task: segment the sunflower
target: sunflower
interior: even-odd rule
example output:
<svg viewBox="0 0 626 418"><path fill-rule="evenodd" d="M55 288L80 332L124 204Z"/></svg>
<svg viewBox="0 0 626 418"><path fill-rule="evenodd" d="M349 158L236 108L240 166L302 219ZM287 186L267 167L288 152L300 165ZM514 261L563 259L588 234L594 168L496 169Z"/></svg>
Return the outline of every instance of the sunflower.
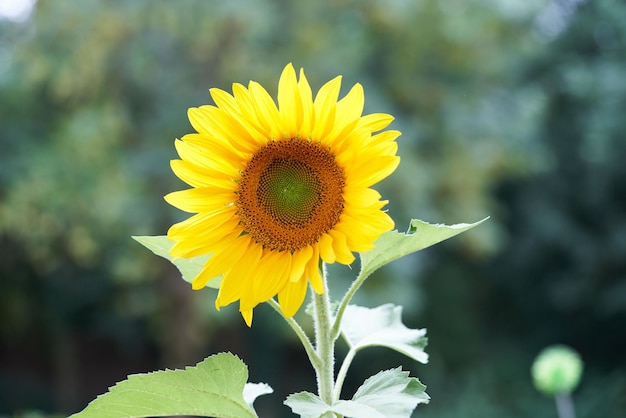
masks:
<svg viewBox="0 0 626 418"><path fill-rule="evenodd" d="M362 115L364 103L363 87L358 83L339 101L341 77L337 77L322 86L314 98L302 68L298 77L290 63L283 69L278 86L278 107L264 88L256 82L250 82L247 87L235 82L232 94L219 89L209 90L215 104L188 109L188 117L196 133L187 134L174 143L180 158L171 162L172 171L192 188L168 194L165 198L169 204L195 215L169 228L168 238L175 242L170 255L184 258L212 254L191 285L195 289L201 289L212 279L222 276L216 301L216 309L239 300L240 311L247 324L251 325L253 308L277 295L284 316L293 316L301 306L309 284L320 295L326 288L320 273L320 262L349 264L354 261L353 252L364 252L373 248L373 243L382 233L393 229L394 223L382 209L388 202L370 187L392 173L399 163L396 139L401 133L393 130L382 131L394 118L386 114Z"/></svg>

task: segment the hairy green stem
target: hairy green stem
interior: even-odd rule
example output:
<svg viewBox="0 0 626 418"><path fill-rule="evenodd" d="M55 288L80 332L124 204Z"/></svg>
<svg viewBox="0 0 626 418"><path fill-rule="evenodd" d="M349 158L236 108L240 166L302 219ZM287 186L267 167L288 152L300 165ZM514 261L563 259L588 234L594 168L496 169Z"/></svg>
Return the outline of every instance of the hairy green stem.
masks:
<svg viewBox="0 0 626 418"><path fill-rule="evenodd" d="M298 337L300 340L314 369L317 369L321 367L322 361L316 352L309 338L301 327L298 322L291 317L287 317L283 314L279 304L276 300L270 299L267 301L270 306L282 316Z"/></svg>
<svg viewBox="0 0 626 418"><path fill-rule="evenodd" d="M313 292L315 336L316 342L316 352L321 361L321 367L316 368L317 381L318 385L318 393L321 399L329 405L333 404L335 400L333 395L334 379L334 341L331 337L331 317L329 295L327 283L327 273L325 263L323 273L324 289L324 294L318 294Z"/></svg>
<svg viewBox="0 0 626 418"><path fill-rule="evenodd" d="M354 295L366 279L367 279L368 275L365 275L364 276L362 266L359 274L355 280L354 280L341 301L339 307L337 311L331 332L331 338L334 342L338 337L341 331L341 322L346 309Z"/></svg>
<svg viewBox="0 0 626 418"><path fill-rule="evenodd" d="M357 351L351 348L344 359L338 373L335 384L334 393L334 399L340 399L341 392L344 381L348 371L350 365L355 356Z"/></svg>

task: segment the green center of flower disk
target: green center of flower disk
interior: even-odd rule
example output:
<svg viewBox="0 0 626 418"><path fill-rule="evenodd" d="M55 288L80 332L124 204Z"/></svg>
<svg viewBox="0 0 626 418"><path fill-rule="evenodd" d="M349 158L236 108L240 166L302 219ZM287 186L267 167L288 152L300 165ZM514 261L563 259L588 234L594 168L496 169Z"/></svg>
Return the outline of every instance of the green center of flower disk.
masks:
<svg viewBox="0 0 626 418"><path fill-rule="evenodd" d="M280 141L271 141L256 152L243 170L237 193L238 197L236 204L244 230L258 243L269 249L281 251L295 251L317 242L321 236L337 223L343 210L343 190L345 183L344 171L336 162L333 154L318 143L298 138Z"/></svg>
<svg viewBox="0 0 626 418"><path fill-rule="evenodd" d="M260 178L257 192L258 202L274 219L287 225L297 225L307 221L311 213L320 202L322 188L319 179L311 168L302 161L275 159L263 172Z"/></svg>

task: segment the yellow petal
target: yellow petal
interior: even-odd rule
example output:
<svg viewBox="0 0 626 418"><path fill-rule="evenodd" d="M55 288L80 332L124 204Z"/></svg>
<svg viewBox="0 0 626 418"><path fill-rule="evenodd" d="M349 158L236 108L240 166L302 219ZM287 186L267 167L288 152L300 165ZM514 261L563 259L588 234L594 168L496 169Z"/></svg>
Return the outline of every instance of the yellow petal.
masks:
<svg viewBox="0 0 626 418"><path fill-rule="evenodd" d="M285 316L290 317L296 313L302 304L303 301L306 294L308 280L302 279L296 282L288 281L281 291L278 294L278 300L282 311Z"/></svg>
<svg viewBox="0 0 626 418"><path fill-rule="evenodd" d="M312 287L316 293L320 294L324 293L324 285L322 277L320 273L319 264L319 249L316 244L313 248L313 254L306 267L306 274L309 279L310 283Z"/></svg>
<svg viewBox="0 0 626 418"><path fill-rule="evenodd" d="M283 126L285 130L283 133L284 137L292 138L296 137L302 122L303 114L302 103L297 86L296 74L292 64L288 64L284 69L279 80L278 89L278 98L279 110Z"/></svg>
<svg viewBox="0 0 626 418"><path fill-rule="evenodd" d="M219 277L220 277L220 275L214 276L216 275L211 275L205 274L201 269L201 272L193 279L192 284L192 289L195 290L199 290L205 287L208 283L210 281Z"/></svg>
<svg viewBox="0 0 626 418"><path fill-rule="evenodd" d="M256 112L258 116L258 120L264 125L265 131L269 138L279 139L284 131L278 110L272 98L262 86L255 82L249 82L249 90L253 98Z"/></svg>
<svg viewBox="0 0 626 418"><path fill-rule="evenodd" d="M221 188L225 190L236 190L236 183L231 179L217 172L213 169L206 167L199 167L189 162L182 160L172 160L170 163L171 168L175 175L183 181L193 187L204 187L211 186Z"/></svg>
<svg viewBox="0 0 626 418"><path fill-rule="evenodd" d="M245 89L242 85L234 83L233 86L233 91L237 90L240 96L236 98L223 90L214 88L209 90L212 97L218 107L229 115L240 125L245 129L247 136L259 145L266 141L267 137L262 127L256 122L255 118L250 118L251 112L253 112L253 104L249 102L247 92L243 93Z"/></svg>
<svg viewBox="0 0 626 418"><path fill-rule="evenodd" d="M216 302L216 306L225 306L237 300L241 300L241 304L249 306L253 296L252 284L255 272L262 254L262 247L256 244L250 244L238 262L232 264L230 269L223 276ZM256 305L252 304L252 307Z"/></svg>
<svg viewBox="0 0 626 418"><path fill-rule="evenodd" d="M263 302L275 296L282 287L288 282L291 268L292 257L289 253L267 250L259 265L259 269L255 275L253 287L254 297L256 301Z"/></svg>
<svg viewBox="0 0 626 418"><path fill-rule="evenodd" d="M191 161L196 156L189 156L188 153L198 150L206 158L219 159L223 164L227 163L233 166L237 166L240 162L248 159L250 154L243 152L235 148L230 143L205 134L191 133L183 136L180 140L175 142L178 152L182 159L188 159ZM186 144L187 148L182 150L183 154L186 150L188 154L182 155L178 148L178 142Z"/></svg>
<svg viewBox="0 0 626 418"><path fill-rule="evenodd" d="M209 221L215 215L214 211L206 213L199 213L190 217L185 220L175 224L170 227L168 231L168 238L173 239L176 237L170 237L169 234L175 235L178 234L183 234L188 231L198 228L202 228L208 220Z"/></svg>
<svg viewBox="0 0 626 418"><path fill-rule="evenodd" d="M219 251L214 253L205 264L201 273L198 277L195 278L192 284L194 289L196 289L204 287L209 279L224 274L234 265L239 262L249 245L250 241L250 236L243 236L234 239Z"/></svg>
<svg viewBox="0 0 626 418"><path fill-rule="evenodd" d="M401 132L396 130L389 130L376 134L372 136L368 146L373 146L380 143L385 142L392 142L396 140L401 134Z"/></svg>
<svg viewBox="0 0 626 418"><path fill-rule="evenodd" d="M364 117L357 122L356 126L351 125L347 125L342 132L338 134L333 147L333 151L337 156L337 161L345 167L349 168L357 162L367 158L375 158L384 155L395 155L397 151L397 144L395 140L401 133L398 131L385 131L373 136L371 134L371 126L362 123ZM380 116L389 116L383 114Z"/></svg>
<svg viewBox="0 0 626 418"><path fill-rule="evenodd" d="M324 134L323 143L330 147L335 154L343 147L343 144L351 134L354 129L359 125L360 119L364 104L363 90L361 84L355 84L347 95L336 104L334 121L332 128Z"/></svg>
<svg viewBox="0 0 626 418"><path fill-rule="evenodd" d="M371 213L356 213L353 212L342 215L340 223L346 223L354 227L358 226L359 233L375 237L394 228L394 223L387 213L380 211L375 211ZM337 229L343 230L343 226Z"/></svg>
<svg viewBox="0 0 626 418"><path fill-rule="evenodd" d="M361 119L361 124L367 129L371 132L376 132L381 130L387 127L395 118L389 114L377 113L365 115Z"/></svg>
<svg viewBox="0 0 626 418"><path fill-rule="evenodd" d="M269 138L271 138L267 123L259 119L256 109L254 98L250 91L244 86L237 83L233 85L233 93L240 107L240 114L238 120L242 123L247 123L254 139L257 140L258 145L261 146L266 143Z"/></svg>
<svg viewBox="0 0 626 418"><path fill-rule="evenodd" d="M228 143L236 149L242 152L251 153L255 152L258 148L258 144L253 139L247 130L242 125L238 123L234 117L221 109L214 106L205 105L198 108L189 108L188 113L189 119L193 126L197 131L213 138L217 141Z"/></svg>
<svg viewBox="0 0 626 418"><path fill-rule="evenodd" d="M244 310L240 311L241 314L245 322L248 327L251 327L252 323L253 315L253 310L251 309L247 309L249 310Z"/></svg>
<svg viewBox="0 0 626 418"><path fill-rule="evenodd" d="M351 251L356 252L363 252L368 251L374 248L373 242L379 237L381 233L386 231L381 231L377 229L368 227L363 227L362 223L360 223L352 218L342 215L340 222L337 223L334 228L345 235L347 244Z"/></svg>
<svg viewBox="0 0 626 418"><path fill-rule="evenodd" d="M305 138L309 138L315 121L315 117L313 105L312 92L311 88L305 75L303 69L300 69L298 84L299 93L302 104L303 119L302 120L299 133Z"/></svg>
<svg viewBox="0 0 626 418"><path fill-rule="evenodd" d="M187 219L171 226L167 233L167 237L174 241L196 241L203 240L215 234L219 229L224 228L224 225L232 229L239 222L239 218L236 214L237 207L230 206L207 212L202 212ZM184 242L179 242L175 245L184 245Z"/></svg>
<svg viewBox="0 0 626 418"><path fill-rule="evenodd" d="M306 267L313 254L313 250L311 246L307 246L293 253L292 258L292 262L289 280L294 281L300 280L304 276Z"/></svg>
<svg viewBox="0 0 626 418"><path fill-rule="evenodd" d="M237 114L240 112L239 108L238 103L232 95L225 91L217 88L212 88L208 90L210 94L218 108L223 110L230 114Z"/></svg>
<svg viewBox="0 0 626 418"><path fill-rule="evenodd" d="M319 240L319 246L320 256L324 262L331 264L335 262L336 258L332 245L332 237L327 234L323 234Z"/></svg>
<svg viewBox="0 0 626 418"><path fill-rule="evenodd" d="M345 168L349 168L354 162L359 160L360 154L365 150L367 150L367 146L370 136L370 132L357 124L354 126L351 125L346 128L346 132L343 132L337 136L332 146L332 150L336 157L337 163Z"/></svg>
<svg viewBox="0 0 626 418"><path fill-rule="evenodd" d="M189 121L196 132L208 135L212 134L215 128L214 124L215 125L214 121L206 117L202 113L199 108L189 108L187 113Z"/></svg>
<svg viewBox="0 0 626 418"><path fill-rule="evenodd" d="M217 235L216 239L223 238L222 234L226 234L230 231L231 236L236 228L240 218L236 214L236 208L230 207L221 211L203 212L195 215L188 219L171 226L167 233L167 237L174 241L186 241L187 243L196 241L209 242L213 242L212 237ZM186 245L182 242L177 242L176 245ZM181 257L181 255L175 255Z"/></svg>
<svg viewBox="0 0 626 418"><path fill-rule="evenodd" d="M312 140L320 141L326 145L331 145L325 142L327 136L332 130L335 121L336 105L341 85L342 76L338 76L324 85L319 91L316 96L314 102L315 120L315 124L311 133Z"/></svg>
<svg viewBox="0 0 626 418"><path fill-rule="evenodd" d="M373 189L360 186L351 183L346 185L343 192L344 200L350 202L350 204L356 206L367 207L379 201L381 197L380 193Z"/></svg>
<svg viewBox="0 0 626 418"><path fill-rule="evenodd" d="M350 130L354 128L360 120L364 105L364 94L362 86L357 83L352 88L344 98L343 98L337 103L336 110L335 126L332 133L329 136L334 138L334 135L342 136L340 134L347 135L346 128L348 126Z"/></svg>
<svg viewBox="0 0 626 418"><path fill-rule="evenodd" d="M337 262L347 265L351 264L355 258L348 247L347 242L346 235L343 233L333 229L327 233L332 237L332 247L335 254Z"/></svg>
<svg viewBox="0 0 626 418"><path fill-rule="evenodd" d="M379 182L390 175L397 167L400 161L400 157L394 156L386 156L384 157L380 157L373 161L368 161L357 166L351 169L351 176L353 177L353 181L363 186L370 186Z"/></svg>
<svg viewBox="0 0 626 418"><path fill-rule="evenodd" d="M209 212L223 208L236 200L236 196L233 191L229 191L214 187L199 187L170 193L163 197L169 204L182 210L193 213L204 212Z"/></svg>

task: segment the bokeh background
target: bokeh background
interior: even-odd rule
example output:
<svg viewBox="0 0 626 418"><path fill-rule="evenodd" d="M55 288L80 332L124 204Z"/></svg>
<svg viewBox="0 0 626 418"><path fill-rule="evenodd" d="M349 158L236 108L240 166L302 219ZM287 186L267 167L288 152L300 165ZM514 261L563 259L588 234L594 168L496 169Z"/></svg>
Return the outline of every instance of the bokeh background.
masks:
<svg viewBox="0 0 626 418"><path fill-rule="evenodd" d="M314 90L339 73L344 76L344 91L358 81L366 88L366 113L383 112L397 116L392 127L400 130L401 167L379 186L399 230L404 230L412 217L436 223L474 222L488 215L492 219L467 234L394 263L369 279L356 301L368 307L390 302L404 305L404 321L411 327L428 328L430 363L421 366L385 349L365 351L354 362L344 395L349 397L362 381L379 370L403 365L426 384L433 401L415 411L418 417L555 417L554 402L533 390L529 370L534 357L545 345L568 343L582 355L586 370L574 398L579 417L622 417L626 415L626 5L622 0L332 0L324 1L254 0L210 1L0 0L0 416L63 416L80 410L92 399L128 374L191 365L218 351L233 351L249 364L251 382L268 382L276 392L257 401L258 412L265 417L292 417L282 402L290 392L314 389L314 377L301 347L280 318L265 305L256 309L254 328L247 329L234 306L214 312L214 290L192 291L173 267L131 240L130 235L163 235L169 226L187 216L164 203L163 194L186 187L169 171L174 139L192 131L185 114L188 107L211 103L208 88L230 89L232 82L260 81L274 96L280 70L289 62L305 69ZM334 267L333 292L347 289L353 269Z"/></svg>

